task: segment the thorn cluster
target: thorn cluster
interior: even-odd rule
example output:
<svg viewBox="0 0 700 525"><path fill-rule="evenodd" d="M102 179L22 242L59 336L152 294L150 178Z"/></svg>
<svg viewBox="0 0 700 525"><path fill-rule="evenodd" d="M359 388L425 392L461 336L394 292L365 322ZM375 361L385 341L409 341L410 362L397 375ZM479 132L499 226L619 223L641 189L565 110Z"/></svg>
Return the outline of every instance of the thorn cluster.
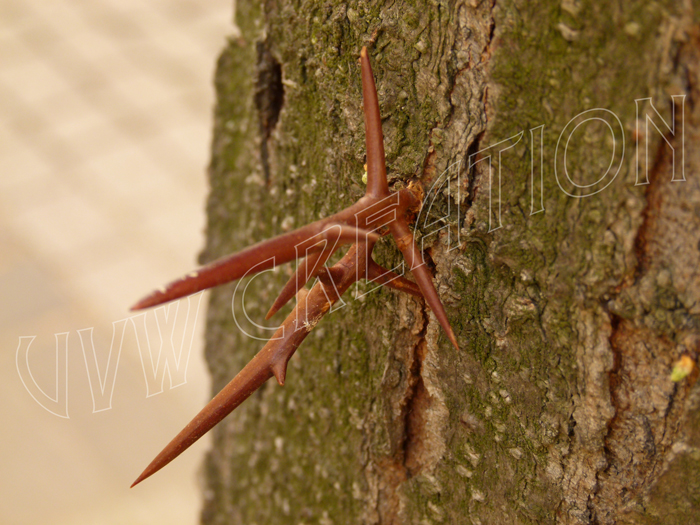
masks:
<svg viewBox="0 0 700 525"><path fill-rule="evenodd" d="M157 456L132 485L136 485L168 464L237 407L273 375L280 385L284 384L288 361L307 335L351 285L363 278L425 299L453 345L458 349L457 341L433 284L431 275L409 228L406 216L408 211L420 206L420 189L414 186L390 193L387 182L382 130L376 89L367 51L364 47L360 55L367 155L367 187L365 195L357 202L339 213L222 258L178 280L142 299L131 310L137 310L161 304L209 288L241 278L254 268L259 272L304 256L295 273L284 287L268 313L268 319L293 297L298 297L296 306L264 347ZM378 231L390 233L404 256L415 279L415 283L380 266L370 256L379 237ZM335 264L328 268L324 265L342 244L353 244L346 254ZM303 287L313 278L319 279L309 292Z"/></svg>

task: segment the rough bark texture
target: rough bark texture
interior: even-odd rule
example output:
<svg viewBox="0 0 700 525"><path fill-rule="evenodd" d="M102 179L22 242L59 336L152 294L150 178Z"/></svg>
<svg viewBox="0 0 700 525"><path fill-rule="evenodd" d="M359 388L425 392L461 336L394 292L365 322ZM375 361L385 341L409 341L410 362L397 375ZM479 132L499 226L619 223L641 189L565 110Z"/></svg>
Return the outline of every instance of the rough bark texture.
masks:
<svg viewBox="0 0 700 525"><path fill-rule="evenodd" d="M339 210L363 195L364 135L358 57L361 46L369 46L382 111L390 184L420 178L428 191L430 214L415 225L461 348L456 353L422 302L386 289L348 295L341 308L325 317L292 359L284 388L270 382L214 430L214 446L207 459L203 523L296 524L694 523L700 503L700 397L696 369L679 383L669 380L674 363L684 354L696 361L700 350L700 147L700 34L697 4L679 1L592 3L577 0L543 1L394 2L379 6L363 2L238 2L236 20L242 32L222 53L216 78L218 98L211 170L208 237L203 262ZM208 320L207 353L217 392L259 349L270 332L257 327L291 269L281 268L252 279L242 300L242 288L222 287L212 294ZM671 95L685 95L683 138L680 105L675 112L675 132L638 129L650 143L650 183L638 185L635 159L636 99L648 98L672 127ZM668 139L678 153L685 140L685 181L675 181ZM385 266L396 266L402 258L390 241L374 252ZM653 111L648 101L640 103L640 118Z"/></svg>

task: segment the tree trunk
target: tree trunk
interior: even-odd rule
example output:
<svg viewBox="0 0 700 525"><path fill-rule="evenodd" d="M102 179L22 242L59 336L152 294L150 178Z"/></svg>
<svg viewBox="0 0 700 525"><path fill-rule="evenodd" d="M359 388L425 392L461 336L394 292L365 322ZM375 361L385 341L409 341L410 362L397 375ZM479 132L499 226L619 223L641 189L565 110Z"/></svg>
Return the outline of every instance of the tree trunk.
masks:
<svg viewBox="0 0 700 525"><path fill-rule="evenodd" d="M214 430L214 444L206 463L204 524L357 524L692 523L700 504L700 400L695 363L700 349L700 147L700 35L696 2L622 2L594 5L576 0L529 2L523 0L407 3L269 2L238 0L236 20L242 32L222 53L216 78L218 97L211 169L208 240L202 263L338 211L363 195L364 134L358 53L367 45L376 78L383 123L390 185L417 179L426 187L426 202L415 227L461 348L456 352L423 302L388 289L362 285L314 329L290 363L285 387L269 382ZM291 270L285 266L252 279L247 289L225 286L213 292L208 316L207 357L217 392L263 345L272 332L258 326ZM383 266L396 267L403 258L387 238L375 252Z"/></svg>

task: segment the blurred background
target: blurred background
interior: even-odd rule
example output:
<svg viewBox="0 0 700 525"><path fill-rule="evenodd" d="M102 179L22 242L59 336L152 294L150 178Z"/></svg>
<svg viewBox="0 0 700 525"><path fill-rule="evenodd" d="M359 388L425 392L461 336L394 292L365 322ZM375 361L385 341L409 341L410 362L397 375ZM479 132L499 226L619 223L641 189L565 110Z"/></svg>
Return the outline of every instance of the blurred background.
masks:
<svg viewBox="0 0 700 525"><path fill-rule="evenodd" d="M190 305L189 326L195 326L193 339L185 332L187 301L181 301L173 335L165 333L164 314L157 325L154 310L147 313L146 325L127 308L146 293L196 267L196 257L204 242L206 178L214 98L212 82L216 58L233 31L233 0L0 0L0 350L0 484L2 524L197 524L202 494L199 470L207 442L200 443L152 478L131 490L128 486L159 451L195 414L209 398L209 385L202 355L202 337L207 297ZM174 389L158 358L160 349L181 348L180 371L172 373ZM134 326L146 326L139 336Z"/></svg>

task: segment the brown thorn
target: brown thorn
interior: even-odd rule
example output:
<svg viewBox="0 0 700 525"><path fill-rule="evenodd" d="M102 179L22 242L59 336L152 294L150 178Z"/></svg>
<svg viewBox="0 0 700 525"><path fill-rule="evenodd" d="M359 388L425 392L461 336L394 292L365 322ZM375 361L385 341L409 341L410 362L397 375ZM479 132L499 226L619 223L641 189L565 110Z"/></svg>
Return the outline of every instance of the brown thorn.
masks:
<svg viewBox="0 0 700 525"><path fill-rule="evenodd" d="M369 281L373 282L422 298L423 296L418 285L402 276L380 266L374 260L370 260L368 267L367 277Z"/></svg>
<svg viewBox="0 0 700 525"><path fill-rule="evenodd" d="M282 386L285 380L287 363L308 333L347 289L363 275L388 286L424 297L454 346L459 347L432 281L404 217L405 211L415 205L418 198L411 190L388 193L381 119L376 88L367 50L363 47L360 60L361 64L366 137L368 182L365 196L351 206L332 216L258 244L218 260L139 301L132 309L150 307L238 279L250 273L256 273L297 258L302 252L313 257L305 264L312 267L310 274L318 273L319 281L308 293L303 287L297 290L297 305L273 337L263 348L205 408L172 440L135 481L132 487L165 466L239 405L273 375ZM388 281L389 274L369 258L378 235L368 231L388 226L417 281L417 285L399 276ZM338 263L330 268L320 267L326 260L316 237L335 225L341 227L340 242L356 242ZM398 213L390 221L386 222L392 212Z"/></svg>
<svg viewBox="0 0 700 525"><path fill-rule="evenodd" d="M308 256L300 262L296 270L284 286L273 303L266 315L265 319L268 320L293 297L298 293L301 288L305 285L312 276L307 269L309 264L314 267L324 252L318 252Z"/></svg>
<svg viewBox="0 0 700 525"><path fill-rule="evenodd" d="M286 361L275 361L271 366L271 370L279 385L283 386L285 381L287 365Z"/></svg>
<svg viewBox="0 0 700 525"><path fill-rule="evenodd" d="M360 55L364 113L366 137L367 171L367 195L383 197L389 194L386 172L384 147L380 113L375 83L373 74L366 47L363 47Z"/></svg>
<svg viewBox="0 0 700 525"><path fill-rule="evenodd" d="M161 469L182 453L252 394L258 388L273 375L270 368L268 346L277 341L271 341L231 380L153 460L131 486L134 486Z"/></svg>
<svg viewBox="0 0 700 525"><path fill-rule="evenodd" d="M459 350L459 346L455 335L452 329L443 306L432 281L432 277L422 258L422 256L408 227L404 220L397 220L390 225L393 235L399 248L402 252L419 287L426 302L433 312L455 349Z"/></svg>
<svg viewBox="0 0 700 525"><path fill-rule="evenodd" d="M286 283L266 315L266 319L269 319L293 297L309 280L317 275L322 267L338 248L341 235L348 235L353 232L356 239L369 239L373 242L380 238L378 234L350 226L337 224L331 225L323 232L323 236L314 247L318 244L323 244L322 251L309 254L305 259L301 261L295 272Z"/></svg>
<svg viewBox="0 0 700 525"><path fill-rule="evenodd" d="M344 244L357 242L358 238L376 235L359 228L338 222L346 217L353 218L355 211L352 207L343 212L257 244L235 253L221 258L155 291L134 305L130 310L139 310L168 302L197 292L239 279L245 276L264 271L298 258L299 253L313 253L323 250L318 244L318 238L328 238L329 230L337 235L336 243Z"/></svg>
<svg viewBox="0 0 700 525"><path fill-rule="evenodd" d="M299 320L318 322L330 309L332 305L356 280L356 266L364 255L354 244L348 252L333 268L342 271L342 276L335 284L334 289L338 292L329 297L322 284L318 283L301 299L273 336L261 350L200 412L155 458L131 486L134 486L164 467L178 456L237 407L273 375L280 385L284 384L287 364L291 357L310 331L307 327L298 325Z"/></svg>

